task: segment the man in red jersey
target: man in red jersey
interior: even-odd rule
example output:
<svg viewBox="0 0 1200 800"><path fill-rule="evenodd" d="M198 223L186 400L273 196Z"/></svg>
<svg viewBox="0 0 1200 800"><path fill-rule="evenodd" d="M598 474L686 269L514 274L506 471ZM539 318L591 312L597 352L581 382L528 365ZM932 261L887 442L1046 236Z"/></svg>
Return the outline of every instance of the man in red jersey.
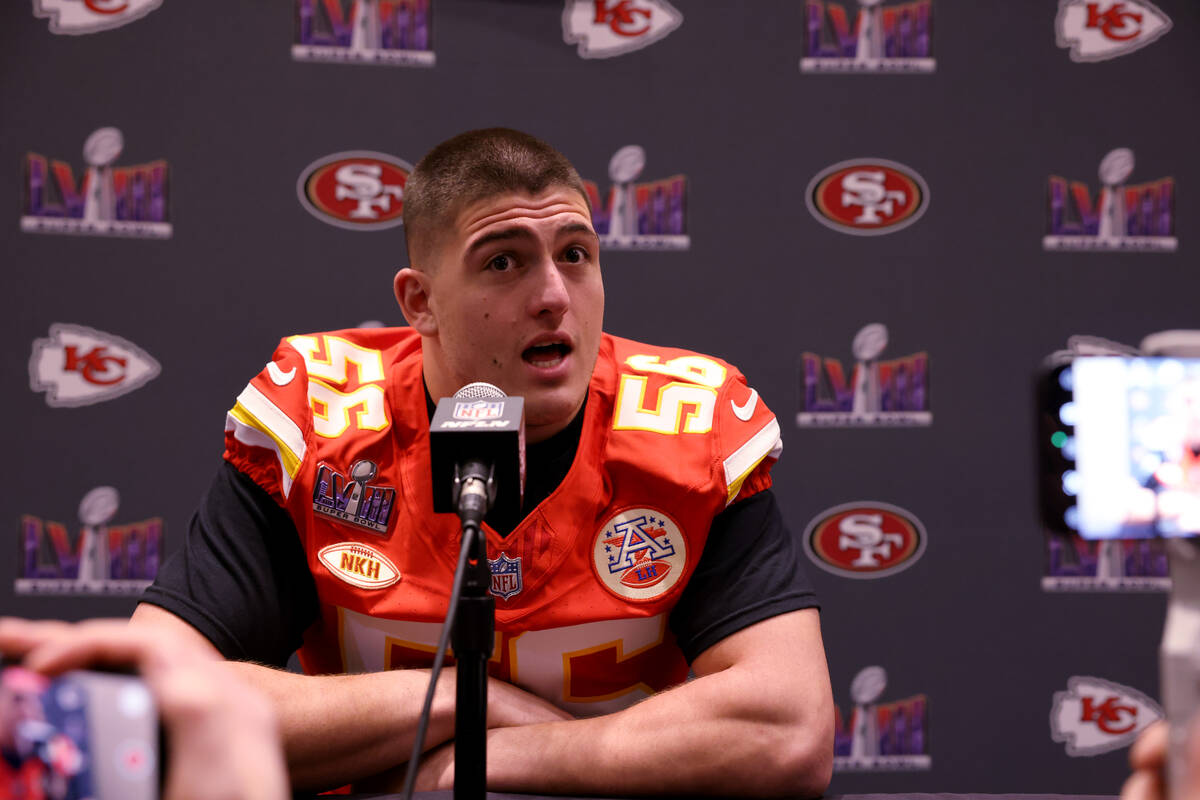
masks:
<svg viewBox="0 0 1200 800"><path fill-rule="evenodd" d="M525 400L528 444L525 504L514 519L489 517L485 527L497 601L495 654L489 666L488 788L501 791L608 794L686 793L818 795L831 772L833 709L814 596L771 492L769 469L781 450L778 422L736 368L714 357L620 339L602 332L604 292L587 194L573 166L548 144L515 130L493 129L458 135L425 155L406 184L404 215L410 266L395 275L395 294L410 328L339 331L286 337L263 372L250 382L227 417L225 463L196 515L183 550L165 564L134 615L135 624L168 626L208 641L276 701L293 782L304 787L385 785L396 778L411 745L458 550L458 520L432 511L428 428L434 402L472 381L486 381ZM447 788L453 780L453 674L445 672L436 694L418 788ZM306 676L246 662L282 665L297 648Z"/></svg>

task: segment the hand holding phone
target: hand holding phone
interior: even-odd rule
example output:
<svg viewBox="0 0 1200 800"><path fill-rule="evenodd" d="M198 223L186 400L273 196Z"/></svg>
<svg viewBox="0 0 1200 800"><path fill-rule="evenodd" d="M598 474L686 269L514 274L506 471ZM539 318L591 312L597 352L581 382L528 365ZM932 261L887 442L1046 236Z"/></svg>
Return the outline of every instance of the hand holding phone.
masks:
<svg viewBox="0 0 1200 800"><path fill-rule="evenodd" d="M24 674L45 679L88 667L135 668L157 705L166 737L164 796L168 800L200 800L235 797L251 800L281 800L289 794L277 722L267 698L245 683L213 652L157 629L131 628L125 620L96 620L79 623L39 622L0 618L0 655L24 658ZM77 794L81 799L110 800L99 795ZM94 791L77 786L76 792ZM51 794L46 800L60 800Z"/></svg>

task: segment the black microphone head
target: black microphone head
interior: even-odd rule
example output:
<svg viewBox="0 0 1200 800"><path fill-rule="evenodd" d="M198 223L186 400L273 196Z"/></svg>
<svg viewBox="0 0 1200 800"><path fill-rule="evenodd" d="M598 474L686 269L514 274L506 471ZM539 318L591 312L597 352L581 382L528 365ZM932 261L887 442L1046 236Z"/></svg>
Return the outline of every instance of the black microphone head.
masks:
<svg viewBox="0 0 1200 800"><path fill-rule="evenodd" d="M430 425L430 448L434 512L445 513L455 511L452 494L456 465L464 465L471 460L481 462L494 470L496 496L492 509L499 518L517 519L522 506L525 461L524 401L523 397L510 397L497 387L484 381L464 385L452 398L441 398Z"/></svg>
<svg viewBox="0 0 1200 800"><path fill-rule="evenodd" d="M486 382L476 381L465 385L455 392L454 398L459 399L493 399L507 397L506 393L494 385Z"/></svg>

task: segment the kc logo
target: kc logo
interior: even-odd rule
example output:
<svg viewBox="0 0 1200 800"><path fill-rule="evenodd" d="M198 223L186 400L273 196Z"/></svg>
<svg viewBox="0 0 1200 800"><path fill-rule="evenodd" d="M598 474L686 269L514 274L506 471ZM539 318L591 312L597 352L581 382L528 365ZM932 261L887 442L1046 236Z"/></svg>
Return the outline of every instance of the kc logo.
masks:
<svg viewBox="0 0 1200 800"><path fill-rule="evenodd" d="M1136 37L1141 31L1142 14L1127 9L1125 2L1117 2L1112 4L1101 13L1101 3L1089 2L1087 6L1087 20L1086 27L1090 29L1099 29L1104 36L1115 41L1127 41Z"/></svg>
<svg viewBox="0 0 1200 800"><path fill-rule="evenodd" d="M605 58L621 55L647 46L663 38L681 25L683 20L682 14L665 0L566 0L562 21L565 43L578 45L578 54L584 58Z"/></svg>
<svg viewBox="0 0 1200 800"><path fill-rule="evenodd" d="M1116 705L1122 698L1116 694L1107 696L1102 703L1096 704L1093 697L1082 697L1081 723L1095 723L1098 728L1105 733L1113 735L1119 735L1131 732L1137 725L1138 708L1133 705Z"/></svg>
<svg viewBox="0 0 1200 800"><path fill-rule="evenodd" d="M128 359L108 353L106 346L99 346L81 354L77 346L70 345L65 348L65 359L64 370L70 372L79 372L85 381L94 385L107 386L119 383L124 377L124 369Z"/></svg>
<svg viewBox="0 0 1200 800"><path fill-rule="evenodd" d="M159 374L160 367L157 361L134 344L113 335L82 326L57 323L51 326L49 337L36 339L33 344L29 365L31 389L46 392L46 403L53 407L72 407L92 404L115 398L139 388Z"/></svg>
<svg viewBox="0 0 1200 800"><path fill-rule="evenodd" d="M649 8L634 7L631 0L620 0L611 4L605 0L595 0L595 23L608 25L614 33L623 36L639 36L649 32L652 12Z"/></svg>
<svg viewBox="0 0 1200 800"><path fill-rule="evenodd" d="M1069 48L1071 60L1078 62L1089 62L1105 60L1130 53L1152 43L1169 31L1172 26L1171 20L1149 0L1060 0L1056 23L1056 37L1059 48Z"/></svg>
<svg viewBox="0 0 1200 800"><path fill-rule="evenodd" d="M1050 722L1052 740L1065 744L1069 756L1092 756L1129 746L1142 729L1163 716L1163 711L1157 703L1138 690L1092 676L1074 676L1068 679L1068 690L1054 693Z"/></svg>
<svg viewBox="0 0 1200 800"><path fill-rule="evenodd" d="M161 5L162 0L33 0L34 16L50 19L50 29L52 33L77 35L97 32L119 27L147 15Z"/></svg>

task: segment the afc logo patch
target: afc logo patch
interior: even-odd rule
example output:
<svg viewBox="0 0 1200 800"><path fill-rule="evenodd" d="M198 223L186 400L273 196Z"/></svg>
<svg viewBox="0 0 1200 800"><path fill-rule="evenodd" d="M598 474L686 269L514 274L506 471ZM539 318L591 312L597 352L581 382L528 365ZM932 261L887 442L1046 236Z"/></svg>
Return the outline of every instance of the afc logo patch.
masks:
<svg viewBox="0 0 1200 800"><path fill-rule="evenodd" d="M652 601L663 597L678 584L684 573L687 560L687 542L679 526L661 510L647 508L631 508L622 511L609 519L599 530L594 543L593 566L600 581L612 593L627 600Z"/></svg>

